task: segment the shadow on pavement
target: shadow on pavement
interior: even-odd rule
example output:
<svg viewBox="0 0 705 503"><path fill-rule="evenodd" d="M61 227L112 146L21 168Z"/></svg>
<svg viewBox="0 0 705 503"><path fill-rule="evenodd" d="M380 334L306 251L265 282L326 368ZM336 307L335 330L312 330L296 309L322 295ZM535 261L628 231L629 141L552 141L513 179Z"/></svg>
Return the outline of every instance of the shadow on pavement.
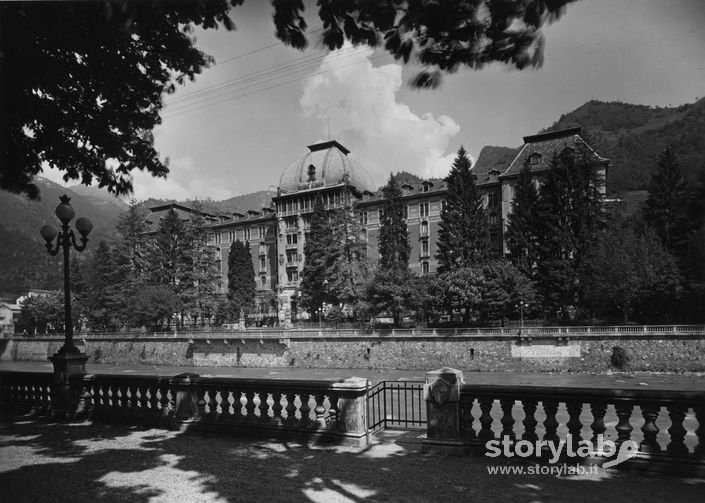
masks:
<svg viewBox="0 0 705 503"><path fill-rule="evenodd" d="M270 501L276 502L443 501L541 502L622 501L701 501L705 488L705 480L680 478L674 476L606 471L598 475L557 477L549 475L489 475L487 466L506 465L496 460L468 457L446 457L420 453L419 443L402 441L394 432L386 432L375 438L373 445L361 450L333 446L313 448L301 443L239 438L225 435L187 433L127 426L83 423L60 423L26 420L0 427L0 485L3 501L14 502L175 501L186 503L193 501L217 502Z"/></svg>

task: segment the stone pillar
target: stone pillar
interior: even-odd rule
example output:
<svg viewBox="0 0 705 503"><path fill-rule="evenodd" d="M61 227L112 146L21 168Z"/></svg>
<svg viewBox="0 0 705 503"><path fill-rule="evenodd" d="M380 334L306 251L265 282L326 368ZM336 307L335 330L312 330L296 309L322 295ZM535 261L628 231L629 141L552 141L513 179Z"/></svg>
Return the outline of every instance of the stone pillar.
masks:
<svg viewBox="0 0 705 503"><path fill-rule="evenodd" d="M463 455L464 447L461 438L461 427L462 423L460 399L460 388L464 381L462 371L445 367L427 373L424 388L424 396L427 407L427 437L424 441L423 448L424 452L435 451L445 454Z"/></svg>
<svg viewBox="0 0 705 503"><path fill-rule="evenodd" d="M80 398L81 388L80 386L73 388L70 383L72 376L81 376L86 374L85 365L89 357L81 352L77 353L57 353L49 358L53 365L54 371L52 394L52 416L59 418L73 418L76 414Z"/></svg>
<svg viewBox="0 0 705 503"><path fill-rule="evenodd" d="M366 446L369 442L369 438L367 426L367 393L369 389L369 381L365 378L350 377L332 385L334 395L338 397L336 416L337 422L336 429L337 433L347 438L348 442L361 446Z"/></svg>
<svg viewBox="0 0 705 503"><path fill-rule="evenodd" d="M174 394L173 412L171 424L171 429L178 429L182 431L188 428L190 424L200 419L199 400L198 386L194 382L200 375L192 373L184 373L174 377L171 382L172 393Z"/></svg>

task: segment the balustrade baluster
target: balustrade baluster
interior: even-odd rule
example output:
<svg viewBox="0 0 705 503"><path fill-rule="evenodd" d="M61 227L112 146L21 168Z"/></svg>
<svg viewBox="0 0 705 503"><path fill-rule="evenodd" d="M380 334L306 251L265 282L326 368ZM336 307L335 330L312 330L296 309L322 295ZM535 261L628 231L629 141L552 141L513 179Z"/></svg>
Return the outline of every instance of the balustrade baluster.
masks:
<svg viewBox="0 0 705 503"><path fill-rule="evenodd" d="M169 390L167 386L161 386L159 389L159 395L158 399L160 408L160 416L165 417L169 416L172 410L169 395Z"/></svg>
<svg viewBox="0 0 705 503"><path fill-rule="evenodd" d="M283 407L281 403L282 395L280 392L273 392L272 395L273 402L272 406L273 416L272 421L276 424L280 425L283 424L283 419L281 414L283 409Z"/></svg>
<svg viewBox="0 0 705 503"><path fill-rule="evenodd" d="M618 418L618 423L616 427L618 437L617 440L617 446L621 445L625 441L630 440L633 428L630 423L630 419L632 414L633 406L632 404L624 403L618 403L615 407Z"/></svg>
<svg viewBox="0 0 705 503"><path fill-rule="evenodd" d="M566 406L569 417L569 419L566 425L568 429L568 433L570 436L573 452L577 451L578 445L582 438L582 424L580 420L580 416L583 406L582 402L572 401L566 403Z"/></svg>
<svg viewBox="0 0 705 503"><path fill-rule="evenodd" d="M606 431L606 426L604 420L606 414L607 408L607 404L603 402L594 402L590 404L591 410L593 417L593 421L591 427L593 434L593 444L596 445L599 435L604 435Z"/></svg>
<svg viewBox="0 0 705 503"><path fill-rule="evenodd" d="M495 438L494 432L492 430L492 424L493 420L491 416L491 411L494 400L491 398L482 397L484 398L479 399L480 408L482 413L479 420L481 427L478 437L482 441L491 440Z"/></svg>
<svg viewBox="0 0 705 503"><path fill-rule="evenodd" d="M233 419L236 421L242 421L244 418L242 411L243 406L242 399L242 392L239 390L232 392L233 400L233 405L232 403L233 411Z"/></svg>
<svg viewBox="0 0 705 503"><path fill-rule="evenodd" d="M261 391L257 394L259 395L260 403L259 407L260 415L259 417L260 421L266 423L270 421L269 412L270 406L268 402L269 396L269 392L265 391Z"/></svg>
<svg viewBox="0 0 705 503"><path fill-rule="evenodd" d="M513 430L513 426L515 422L512 411L514 404L515 400L511 399L501 399L500 402L501 408L503 412L503 415L500 421L503 427L501 434L502 439L505 437L509 437L510 439L514 439L515 435Z"/></svg>
<svg viewBox="0 0 705 503"><path fill-rule="evenodd" d="M287 413L286 424L291 425L295 424L296 420L295 414L296 408L295 402L296 396L294 393L286 393L287 404L285 409Z"/></svg>
<svg viewBox="0 0 705 503"><path fill-rule="evenodd" d="M648 404L641 404L642 414L645 422L641 429L643 433L643 440L640 446L640 451L647 453L659 453L661 450L657 440L657 436L659 429L656 424L656 420L658 416L660 407L650 403Z"/></svg>
<svg viewBox="0 0 705 503"><path fill-rule="evenodd" d="M698 422L698 428L695 433L698 439L698 443L695 448L695 455L698 460L705 460L705 407L701 406L698 406L694 408L695 415Z"/></svg>
<svg viewBox="0 0 705 503"><path fill-rule="evenodd" d="M671 404L668 406L669 412L669 417L671 421L671 425L668 431L670 437L670 441L667 447L668 454L675 457L688 457L688 449L684 441L687 431L683 425L686 415L687 407L676 404Z"/></svg>
<svg viewBox="0 0 705 503"><path fill-rule="evenodd" d="M314 409L315 417L315 423L318 428L326 428L326 423L325 414L326 410L324 405L325 397L323 394L316 394L314 398L315 398L316 405Z"/></svg>
<svg viewBox="0 0 705 503"><path fill-rule="evenodd" d="M536 420L535 415L538 405L538 400L522 400L525 416L523 422L524 428L524 432L521 439L534 443L538 438L536 431L536 426L538 425L538 421Z"/></svg>
<svg viewBox="0 0 705 503"><path fill-rule="evenodd" d="M461 401L461 409L462 433L465 439L472 441L476 439L476 434L473 427L474 419L472 412L475 399L467 397Z"/></svg>
<svg viewBox="0 0 705 503"><path fill-rule="evenodd" d="M249 391L245 393L246 401L245 407L246 411L245 421L251 422L255 420L255 410L256 406L254 401L255 395L254 391Z"/></svg>
<svg viewBox="0 0 705 503"><path fill-rule="evenodd" d="M220 391L221 398L221 419L228 420L232 419L233 415L232 402L232 394L230 391L222 390Z"/></svg>
<svg viewBox="0 0 705 503"><path fill-rule="evenodd" d="M559 437L557 431L559 424L556 418L559 405L559 401L550 400L542 401L543 408L546 416L544 422L545 434L543 440L551 442L555 445L558 445L559 441ZM549 450L548 446L544 446L544 451Z"/></svg>
<svg viewBox="0 0 705 503"><path fill-rule="evenodd" d="M327 422L330 427L336 428L338 423L338 416L339 412L338 403L339 398L337 394L331 393L329 396L329 402L330 402L328 418Z"/></svg>
<svg viewBox="0 0 705 503"><path fill-rule="evenodd" d="M205 395L203 397L205 404L206 409L204 410L206 414L204 417L206 417L210 420L216 420L218 416L218 403L216 399L218 390L210 386L207 391L207 399Z"/></svg>
<svg viewBox="0 0 705 503"><path fill-rule="evenodd" d="M310 415L311 407L309 406L310 394L306 393L301 393L300 396L301 404L300 408L301 418L301 426L306 427L310 425L311 421Z"/></svg>

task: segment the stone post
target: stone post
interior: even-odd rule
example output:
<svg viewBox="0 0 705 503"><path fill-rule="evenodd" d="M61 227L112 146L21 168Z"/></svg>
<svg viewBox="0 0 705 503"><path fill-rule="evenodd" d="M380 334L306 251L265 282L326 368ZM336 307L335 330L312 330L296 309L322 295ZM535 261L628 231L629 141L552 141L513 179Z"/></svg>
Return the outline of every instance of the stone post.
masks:
<svg viewBox="0 0 705 503"><path fill-rule="evenodd" d="M48 358L54 366L52 397L52 416L59 418L72 418L76 413L80 398L81 388L76 389L72 388L70 383L72 376L81 375L86 375L85 366L88 358L85 354L79 353L58 353Z"/></svg>
<svg viewBox="0 0 705 503"><path fill-rule="evenodd" d="M332 385L333 393L338 396L337 411L337 421L336 430L337 434L344 436L349 443L356 444L361 447L368 445L369 439L367 424L367 393L369 389L369 381L365 378L350 377Z"/></svg>
<svg viewBox="0 0 705 503"><path fill-rule="evenodd" d="M463 455L464 447L461 438L461 427L462 423L460 399L460 388L464 381L462 371L445 367L440 369L427 372L424 388L424 396L427 407L427 437L423 443L423 450L427 452L432 451L446 454Z"/></svg>
<svg viewBox="0 0 705 503"><path fill-rule="evenodd" d="M190 424L194 423L200 419L198 386L193 381L201 376L197 374L191 373L184 373L174 377L171 382L172 393L174 394L174 400L171 427L173 429L178 429L182 431L188 428Z"/></svg>

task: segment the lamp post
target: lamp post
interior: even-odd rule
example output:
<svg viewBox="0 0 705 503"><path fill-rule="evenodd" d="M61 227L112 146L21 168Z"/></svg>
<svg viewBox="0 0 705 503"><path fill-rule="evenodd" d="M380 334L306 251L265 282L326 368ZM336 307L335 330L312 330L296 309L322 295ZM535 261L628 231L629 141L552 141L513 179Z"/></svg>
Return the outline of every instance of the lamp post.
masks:
<svg viewBox="0 0 705 503"><path fill-rule="evenodd" d="M58 232L52 225L44 225L40 232L45 241L48 252L53 256L57 255L60 249L63 251L64 273L64 343L55 355L49 358L54 366L54 390L53 407L55 415L64 415L72 411L76 397L70 389L69 381L70 375L85 374L85 363L88 357L77 348L73 341L73 325L71 311L71 289L69 252L72 247L79 252L84 250L88 241L87 237L93 226L89 219L84 217L76 220L75 226L80 235L80 242L76 241L75 235L69 224L76 214L70 203L70 197L64 195L59 198L61 203L56 209L55 213L61 224L61 228Z"/></svg>
<svg viewBox="0 0 705 503"><path fill-rule="evenodd" d="M529 305L530 304L526 303L522 300L519 304L520 310L521 328L523 331L524 325L524 317L523 312L524 314L524 308L528 309Z"/></svg>

